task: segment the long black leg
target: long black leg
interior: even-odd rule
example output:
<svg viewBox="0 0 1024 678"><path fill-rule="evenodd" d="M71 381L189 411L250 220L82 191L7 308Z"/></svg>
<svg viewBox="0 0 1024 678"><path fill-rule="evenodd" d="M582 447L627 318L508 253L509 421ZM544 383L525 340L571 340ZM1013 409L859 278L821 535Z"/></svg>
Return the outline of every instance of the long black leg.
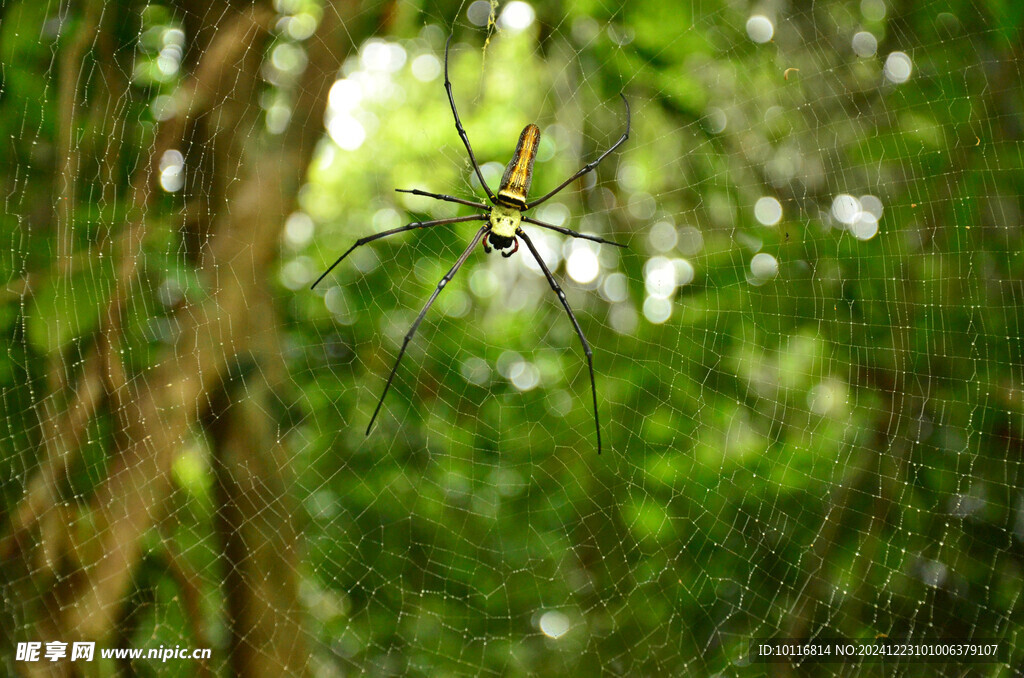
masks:
<svg viewBox="0 0 1024 678"><path fill-rule="evenodd" d="M601 238L596 236L588 235L577 232L570 229L538 221L538 220L523 216L521 221L568 235L577 238L585 239L600 243L612 245L623 248L628 248L628 246Z"/></svg>
<svg viewBox="0 0 1024 678"><path fill-rule="evenodd" d="M453 114L457 130L465 146L474 169L483 187L492 203L496 201L496 197L485 181L480 167L476 159L466 132L463 127L453 97L451 83L449 78L448 61L449 49L453 34L450 34L446 43L445 54L445 77L444 84Z"/></svg>
<svg viewBox="0 0 1024 678"><path fill-rule="evenodd" d="M444 194L437 194L424 191L417 189L395 189L395 191L433 198L444 201L451 202L483 209L489 209L489 206L483 203L470 201Z"/></svg>
<svg viewBox="0 0 1024 678"><path fill-rule="evenodd" d="M617 142L592 162L586 165L556 188L547 194L527 204L526 209L530 209L542 203L551 198L577 179L588 173L598 166L601 161L627 140L630 132L630 111L628 102L625 97L620 93L626 107L626 130Z"/></svg>
<svg viewBox="0 0 1024 678"><path fill-rule="evenodd" d="M587 359L590 376L592 391L595 426L597 434L597 444L598 454L601 454L601 436L593 364L592 351L587 340L568 303L565 294L556 281L531 240L522 229L517 229L517 235L523 239L543 272L552 289L557 295L573 324L582 344Z"/></svg>
<svg viewBox="0 0 1024 678"><path fill-rule="evenodd" d="M426 314L442 290L464 263L485 233L489 229L489 225L484 225L477 233L472 241L449 271L441 280L404 337L403 343L372 417L366 430L366 435L368 435L379 412L396 373L397 369L409 343Z"/></svg>
<svg viewBox="0 0 1024 678"><path fill-rule="evenodd" d="M458 223L477 220L487 220L487 215L472 215L468 216L458 217L422 222L414 222L405 226L389 230L359 239L343 254L312 284L310 289L314 289L319 283L357 247L387 236L411 230L439 225Z"/></svg>

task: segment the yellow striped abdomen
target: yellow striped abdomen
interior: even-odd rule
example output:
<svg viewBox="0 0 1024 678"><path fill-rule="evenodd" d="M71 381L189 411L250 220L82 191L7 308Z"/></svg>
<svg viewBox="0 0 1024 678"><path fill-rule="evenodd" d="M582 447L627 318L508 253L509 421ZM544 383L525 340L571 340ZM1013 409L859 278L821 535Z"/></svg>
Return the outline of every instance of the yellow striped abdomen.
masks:
<svg viewBox="0 0 1024 678"><path fill-rule="evenodd" d="M521 134L513 157L507 167L502 179L497 196L499 202L509 207L522 208L526 206L526 197L532 181L532 172L540 138L540 130L536 125L531 123L525 127Z"/></svg>

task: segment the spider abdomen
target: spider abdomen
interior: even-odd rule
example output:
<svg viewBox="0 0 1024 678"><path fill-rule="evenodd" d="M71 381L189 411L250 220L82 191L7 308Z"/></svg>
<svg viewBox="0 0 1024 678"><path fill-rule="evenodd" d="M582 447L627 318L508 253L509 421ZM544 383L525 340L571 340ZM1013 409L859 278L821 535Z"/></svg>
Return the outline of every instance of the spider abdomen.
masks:
<svg viewBox="0 0 1024 678"><path fill-rule="evenodd" d="M499 202L508 207L524 208L526 204L526 197L532 181L533 167L539 145L540 131L536 125L531 123L524 128L521 134L514 154L504 173L497 196Z"/></svg>

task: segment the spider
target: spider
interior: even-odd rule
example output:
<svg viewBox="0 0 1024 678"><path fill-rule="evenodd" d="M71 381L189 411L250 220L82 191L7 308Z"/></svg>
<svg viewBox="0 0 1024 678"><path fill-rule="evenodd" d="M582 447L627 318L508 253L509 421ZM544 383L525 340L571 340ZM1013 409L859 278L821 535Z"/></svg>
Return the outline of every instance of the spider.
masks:
<svg viewBox="0 0 1024 678"><path fill-rule="evenodd" d="M525 243L568 315L581 342L587 360L591 385L598 454L601 454L601 435L593 363L592 350L563 292L521 224L526 223L574 237L622 247L627 246L540 221L522 214L553 197L579 178L592 171L611 153L628 139L630 128L630 108L625 96L620 93L626 109L626 130L618 140L595 160L586 165L547 194L529 202L526 198L532 179L533 167L540 138L540 129L532 122L523 129L513 156L504 173L496 195L487 184L460 119L454 99L448 69L451 34L445 46L444 84L458 134L465 146L471 164L491 204L467 200L448 195L431 193L417 189L395 189L397 191L478 208L486 213L413 223L359 239L332 264L312 285L312 290L356 248L381 238L407 231L441 225L475 221L485 222L449 271L440 281L406 334L394 365L366 430L369 435L409 343L434 301L481 241L485 252L499 251L506 259L519 251L519 238Z"/></svg>

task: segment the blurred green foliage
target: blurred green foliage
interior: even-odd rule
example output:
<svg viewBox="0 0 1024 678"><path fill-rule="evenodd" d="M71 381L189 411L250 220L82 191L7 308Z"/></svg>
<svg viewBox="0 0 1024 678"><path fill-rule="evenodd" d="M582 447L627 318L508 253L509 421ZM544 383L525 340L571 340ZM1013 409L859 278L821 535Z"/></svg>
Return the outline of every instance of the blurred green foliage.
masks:
<svg viewBox="0 0 1024 678"><path fill-rule="evenodd" d="M760 45L747 36L748 9L733 3L544 3L527 30L486 33L458 18L450 75L466 131L493 188L524 124L537 121L544 135L531 194L540 196L616 140L624 127L619 91L632 103L633 134L621 150L539 214L631 246L593 248L602 268L593 283L575 283L564 264L574 244L530 230L561 261L556 272L593 348L605 453L597 457L584 356L569 321L524 248L510 260L477 251L442 294L410 346L373 433L363 433L407 327L478 226L461 224L408 233L359 249L314 293L307 285L356 238L416 220L473 213L469 208L393 192L404 187L481 199L441 86L444 42L453 7L404 2L393 24L346 64L334 112L336 143L325 136L292 216L282 215L282 248L275 289L290 386L276 411L304 512L303 602L319 670L339 674L677 675L739 670L750 637L824 635L1000 638L1011 645L1019 669L1024 550L1024 373L1020 11L1013 2L828 2L773 13L774 38ZM0 116L6 202L0 239L5 279L40 276L30 302L9 294L0 319L10 341L0 361L5 416L0 445L7 507L32 469L47 376L39 366L57 351L69 375L87 349L114 276L104 224L117 223L128 209L119 191L83 192L74 245L85 263L66 275L50 269L59 235L49 217L53 184L31 185L54 162L54 112L40 79L62 41L18 28L46 24L43 4L11 3L0 24L3 83ZM199 432L177 462L174 534L154 534L136 588L149 598L135 633L149 645L188 642L180 608L163 567L162 545L172 539L204 578L205 610L217 618L219 571L209 530L215 511L206 441ZM174 300L205 286L175 230L173 195L146 216L158 224L132 297L125 362L142 375L172 341ZM136 24L140 54L121 114L141 148L151 141L155 100L175 86L153 59L174 12L152 5ZM695 277L674 291L667 321L651 321L650 266L653 258L686 259ZM877 236L861 241L832 214L833 199L840 194L877 196L883 207ZM103 476L109 422L97 421L67 496L82 499ZM290 94L270 77L265 97L269 135ZM886 78L886 57L895 50L908 54L914 67L906 83ZM766 196L782 205L778 224L759 223L754 206ZM850 44L858 30L877 37L877 54L858 58ZM758 252L772 255L779 274L760 278L750 267ZM569 630L555 639L541 619L553 610L568 618ZM668 248L651 234L664 221L676 236ZM623 274L626 294L617 296L606 281Z"/></svg>

